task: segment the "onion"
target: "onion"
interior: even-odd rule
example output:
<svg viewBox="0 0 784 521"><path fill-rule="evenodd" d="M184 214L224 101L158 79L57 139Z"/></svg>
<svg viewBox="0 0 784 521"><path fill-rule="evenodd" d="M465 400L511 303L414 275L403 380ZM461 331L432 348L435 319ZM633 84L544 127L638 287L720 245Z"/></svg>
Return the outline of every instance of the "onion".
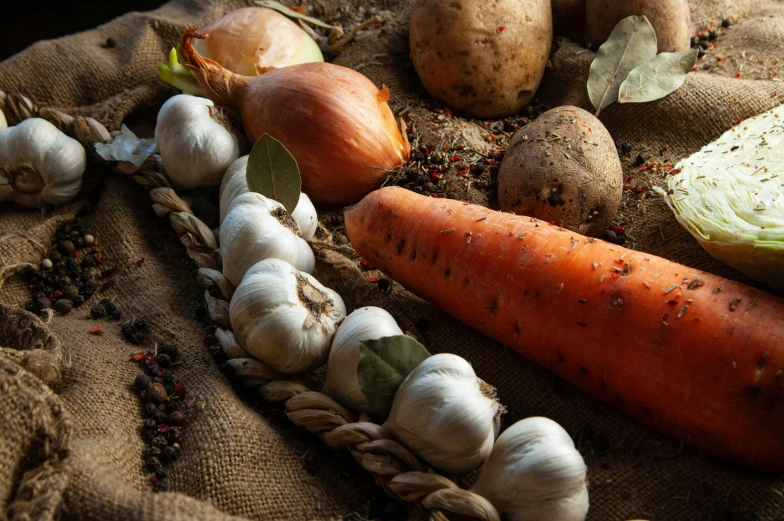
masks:
<svg viewBox="0 0 784 521"><path fill-rule="evenodd" d="M380 90L365 76L351 69L328 63L309 63L271 70L257 77L241 76L200 55L193 47L191 39L205 37L193 29L183 34L181 48L183 60L209 98L217 104L227 106L240 114L246 134L252 143L266 133L283 143L297 161L302 179L302 190L310 195L314 202L329 204L345 204L355 202L371 191L379 187L390 170L406 162L410 153L410 146L405 136L405 128L401 134L387 101L390 95L386 85Z"/></svg>
<svg viewBox="0 0 784 521"><path fill-rule="evenodd" d="M270 69L310 62L323 62L323 56L317 44L296 24L281 14L271 9L260 7L248 7L231 11L200 28L197 32L208 35L207 39L194 42L194 47L200 54L217 62L230 71L247 76L255 76Z"/></svg>

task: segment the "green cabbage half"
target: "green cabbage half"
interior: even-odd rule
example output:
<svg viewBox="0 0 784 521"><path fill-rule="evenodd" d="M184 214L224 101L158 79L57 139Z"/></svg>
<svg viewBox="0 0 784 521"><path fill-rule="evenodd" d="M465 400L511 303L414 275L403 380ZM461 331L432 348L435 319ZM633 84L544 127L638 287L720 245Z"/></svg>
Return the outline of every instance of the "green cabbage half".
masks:
<svg viewBox="0 0 784 521"><path fill-rule="evenodd" d="M754 279L765 283L780 290L784 290L784 108L778 107L752 118L745 120L693 155L679 162L667 180L668 191L657 189L674 212L679 223L687 229L711 255Z"/></svg>

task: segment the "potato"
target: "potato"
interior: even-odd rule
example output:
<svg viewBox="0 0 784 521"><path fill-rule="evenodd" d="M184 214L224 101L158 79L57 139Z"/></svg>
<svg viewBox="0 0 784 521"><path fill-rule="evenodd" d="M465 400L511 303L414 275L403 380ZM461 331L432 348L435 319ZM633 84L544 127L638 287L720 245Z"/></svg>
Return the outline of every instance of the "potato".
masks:
<svg viewBox="0 0 784 521"><path fill-rule="evenodd" d="M550 0L495 0L488 2L481 0L416 0L412 9L409 34L412 60L424 86L433 97L442 100L456 111L481 118L494 118L513 114L525 106L533 97L541 81L548 58L552 39L552 21Z"/></svg>
<svg viewBox="0 0 784 521"><path fill-rule="evenodd" d="M551 0L554 31L554 35L565 37L580 43L584 42L585 38L585 27L586 21L585 4L585 0Z"/></svg>
<svg viewBox="0 0 784 521"><path fill-rule="evenodd" d="M498 179L498 196L501 209L551 222L584 235L598 237L605 232L616 214L622 195L622 167L613 139L600 121L587 111L571 106L563 106L545 112L513 136L499 170Z"/></svg>
<svg viewBox="0 0 784 521"><path fill-rule="evenodd" d="M586 28L588 45L597 47L606 41L616 24L626 17L634 15L643 15L647 17L655 29L658 45L658 52L676 52L688 50L690 46L690 14L688 0L586 0L586 15L587 23Z"/></svg>

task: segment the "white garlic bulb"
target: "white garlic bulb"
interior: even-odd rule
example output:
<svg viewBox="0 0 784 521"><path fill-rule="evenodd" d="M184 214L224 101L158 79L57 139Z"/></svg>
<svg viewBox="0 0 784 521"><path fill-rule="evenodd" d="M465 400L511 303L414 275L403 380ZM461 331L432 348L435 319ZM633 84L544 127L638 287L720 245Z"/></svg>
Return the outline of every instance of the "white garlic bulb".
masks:
<svg viewBox="0 0 784 521"><path fill-rule="evenodd" d="M342 405L355 412L365 412L382 418L387 415L388 410L376 410L371 406L360 387L357 371L360 360L360 341L404 334L392 316L386 310L376 307L365 307L356 310L347 316L338 329L333 340L327 364L326 376L321 392L328 395Z"/></svg>
<svg viewBox="0 0 784 521"><path fill-rule="evenodd" d="M235 287L239 284L247 270L258 261L271 258L284 260L302 272L312 273L315 268L315 257L308 243L301 238L298 224L290 217L281 204L258 193L248 192L237 197L232 204L226 217L220 227L220 250L223 261L223 274Z"/></svg>
<svg viewBox="0 0 784 521"><path fill-rule="evenodd" d="M409 374L397 390L388 418L384 425L394 438L435 467L448 472L460 473L470 471L482 464L490 453L500 424L500 414L504 411L495 397L495 389L478 378L467 361L455 354L436 354L426 359Z"/></svg>
<svg viewBox="0 0 784 521"><path fill-rule="evenodd" d="M76 197L82 185L82 179L87 163L86 152L80 143L66 135L46 120L39 118L31 118L23 121L17 125L0 131L0 202L5 200L18 203L28 207L38 207L46 203L57 204L68 202Z"/></svg>
<svg viewBox="0 0 784 521"><path fill-rule="evenodd" d="M246 179L246 171L249 156L246 155L237 159L229 166L224 175L221 183L219 200L220 222L223 221L232 203L238 196L249 192ZM301 191L297 205L291 216L299 225L302 236L306 241L312 239L318 223L316 210L308 196Z"/></svg>
<svg viewBox="0 0 784 521"><path fill-rule="evenodd" d="M158 114L155 132L155 139L167 175L176 187L186 189L218 185L227 167L240 156L245 143L244 137L233 128L230 122L220 109L215 107L213 102L205 98L181 94L172 97L164 103Z"/></svg>
<svg viewBox="0 0 784 521"><path fill-rule="evenodd" d="M6 119L1 109L0 112L0 130L2 130L8 127L8 125Z"/></svg>
<svg viewBox="0 0 784 521"><path fill-rule="evenodd" d="M584 521L589 507L589 499L586 484L586 466L571 437L558 423L544 417L531 417L517 422L505 430L498 438L489 457L481 469L477 480L471 490L489 500L508 521Z"/></svg>
<svg viewBox="0 0 784 521"><path fill-rule="evenodd" d="M326 288L310 275L297 270L286 262L278 259L267 259L252 265L235 291L230 304L230 321L236 337L243 349L256 358L283 374L294 374L315 368L326 362L333 337L340 321L345 317L346 309L341 297L331 289Z"/></svg>

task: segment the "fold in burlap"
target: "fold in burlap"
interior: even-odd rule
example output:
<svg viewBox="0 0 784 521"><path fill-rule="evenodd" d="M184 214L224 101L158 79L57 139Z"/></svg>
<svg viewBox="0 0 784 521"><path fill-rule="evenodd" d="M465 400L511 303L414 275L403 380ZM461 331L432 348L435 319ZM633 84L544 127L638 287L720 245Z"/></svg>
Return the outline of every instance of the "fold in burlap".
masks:
<svg viewBox="0 0 784 521"><path fill-rule="evenodd" d="M58 512L66 519L226 519L236 516L259 519L326 519L361 513L377 489L346 454L326 449L319 440L284 422L266 417L241 400L220 372L202 343L204 325L193 314L202 292L195 281L195 271L167 220L155 217L146 190L112 173L94 210L80 220L99 237L110 263L118 269L111 285L78 310L43 325L11 307L28 303L30 291L14 276L0 289L0 346L5 348L0 359L0 490L11 519L49 519ZM316 276L343 296L349 308L375 304L390 311L403 329L417 334L432 352L454 352L470 360L480 377L498 387L500 398L509 409L505 425L525 416L542 415L555 419L572 434L589 467L592 520L780 519L784 511L784 481L707 457L630 420L425 303L395 283L387 295L365 279L378 273L360 271L356 260L328 250L318 264ZM677 92L655 103L607 107L601 118L618 144L630 142L634 151L624 160L625 174L660 185L664 174L643 173L631 163L646 146L661 162L671 164L720 135L736 121L777 105L784 88L770 77L776 58L784 56L784 4L775 0L691 2L694 26L747 12L742 24L734 25ZM95 30L39 44L0 64L0 88L61 107L77 107L115 129L134 109L158 104L174 91L156 81L155 67L183 31L243 2L174 0L153 13L131 13ZM183 437L183 457L170 466L169 493L152 494L149 476L142 469L141 409L129 386L139 369L127 359L137 348L123 341L118 323L101 322L105 336L90 335L89 305L103 297L114 297L125 318L142 315L151 324L151 341L176 341L186 363L177 370L192 400ZM407 0L374 0L362 3L394 11L392 21L345 47L335 62L359 69L376 83L389 85L394 110L405 111L425 140L436 137L432 115L407 54ZM659 198L626 193L621 211L633 247L743 281L737 273L707 256L678 224ZM0 263L38 263L55 229L85 206L83 198L48 215L0 204ZM565 43L553 56L539 95L548 105L574 104L590 110L585 85L592 54L577 44ZM450 121L460 142L482 146L487 132L475 122L458 118ZM33 348L50 353L56 372L36 370L30 362ZM340 2L318 2L328 19ZM467 191L466 198L486 201L483 191ZM202 208L209 225L218 209ZM49 390L33 373L52 383Z"/></svg>

